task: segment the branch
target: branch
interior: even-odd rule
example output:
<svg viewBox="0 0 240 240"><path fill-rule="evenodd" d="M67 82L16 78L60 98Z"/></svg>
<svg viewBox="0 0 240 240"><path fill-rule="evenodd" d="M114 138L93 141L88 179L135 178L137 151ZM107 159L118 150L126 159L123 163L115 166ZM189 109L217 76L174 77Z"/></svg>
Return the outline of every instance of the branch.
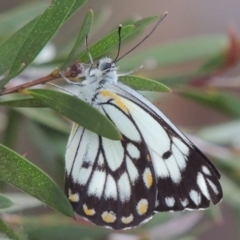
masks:
<svg viewBox="0 0 240 240"><path fill-rule="evenodd" d="M20 90L34 86L40 84L44 84L50 81L58 79L58 78L62 76L59 73L59 69L55 69L53 72L46 76L20 85L14 87L9 89L4 88L1 92L0 90L0 96L8 94L17 92ZM84 69L81 63L75 63L63 74L66 78L71 77L76 77L84 71Z"/></svg>

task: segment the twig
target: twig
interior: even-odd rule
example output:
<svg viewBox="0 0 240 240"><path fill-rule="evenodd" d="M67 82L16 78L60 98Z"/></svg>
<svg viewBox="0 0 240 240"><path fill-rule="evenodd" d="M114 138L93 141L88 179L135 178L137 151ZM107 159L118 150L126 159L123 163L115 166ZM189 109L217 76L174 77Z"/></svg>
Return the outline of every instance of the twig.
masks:
<svg viewBox="0 0 240 240"><path fill-rule="evenodd" d="M59 73L59 69L55 69L53 72L46 76L20 85L16 86L12 88L6 89L8 88L3 88L2 92L1 90L0 92L0 96L8 94L17 92L20 90L34 86L40 84L44 84L50 81L58 79L58 78L62 76ZM75 63L63 74L66 78L70 77L74 77L74 78L78 76L82 73L84 69L81 63Z"/></svg>

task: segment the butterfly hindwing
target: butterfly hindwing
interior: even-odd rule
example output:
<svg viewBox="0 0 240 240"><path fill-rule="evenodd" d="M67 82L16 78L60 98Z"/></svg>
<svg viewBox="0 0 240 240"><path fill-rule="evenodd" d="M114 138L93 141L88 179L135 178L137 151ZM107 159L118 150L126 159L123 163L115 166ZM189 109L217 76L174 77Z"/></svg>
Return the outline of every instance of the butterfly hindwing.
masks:
<svg viewBox="0 0 240 240"><path fill-rule="evenodd" d="M122 112L122 119L119 123L123 126L126 121L125 128L119 126L123 137L122 141L113 141L102 137L78 126L76 130L72 132L67 149L66 159L73 160L66 164L68 169L66 175L66 184L65 189L76 213L93 222L98 225L112 227L110 228L121 229L136 226L148 219L152 217L156 201L156 179L147 146L138 128L128 114ZM111 119L110 115L114 112L116 117L119 111L123 111L110 101L104 102L101 98L96 100L101 104L102 111ZM126 137L127 131L131 132L130 138ZM133 122L129 130L128 121ZM79 138L79 144L75 144Z"/></svg>

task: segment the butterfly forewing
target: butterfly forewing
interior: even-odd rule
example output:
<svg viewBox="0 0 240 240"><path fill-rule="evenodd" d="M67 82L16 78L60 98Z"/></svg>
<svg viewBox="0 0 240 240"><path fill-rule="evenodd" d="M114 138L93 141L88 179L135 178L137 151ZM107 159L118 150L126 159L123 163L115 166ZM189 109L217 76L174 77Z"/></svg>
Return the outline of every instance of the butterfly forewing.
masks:
<svg viewBox="0 0 240 240"><path fill-rule="evenodd" d="M137 92L117 81L115 65L112 71L101 72L101 61L109 63L109 58L100 60L100 67L96 71L96 76L89 70L85 83L80 88L81 98L96 108L112 121L122 135L122 140L116 141L104 138L75 124L74 123L68 143L66 155L66 178L65 191L77 215L81 216L98 225L116 229L124 229L134 227L149 220L156 211L178 211L188 209L203 209L209 207L210 202L217 203L222 199L222 191L219 181L220 175L211 163L164 115L159 109Z"/></svg>
<svg viewBox="0 0 240 240"><path fill-rule="evenodd" d="M111 87L114 91L118 92L121 97L124 104L128 106L128 109L134 121L138 123L138 126L148 147L151 157L151 159L157 180L157 188L158 190L156 211L168 211L172 210L177 211L187 209L203 209L209 207L211 201L215 204L221 200L222 196L222 190L219 181L220 175L211 162L201 153L199 149L190 142L155 106L139 94L123 84L119 84L121 89L116 90L117 85Z"/></svg>

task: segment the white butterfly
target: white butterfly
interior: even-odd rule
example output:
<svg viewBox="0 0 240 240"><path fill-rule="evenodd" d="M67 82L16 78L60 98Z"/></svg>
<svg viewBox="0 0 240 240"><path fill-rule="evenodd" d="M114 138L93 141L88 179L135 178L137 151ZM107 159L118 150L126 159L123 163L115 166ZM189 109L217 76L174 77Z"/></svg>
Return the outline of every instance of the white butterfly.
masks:
<svg viewBox="0 0 240 240"><path fill-rule="evenodd" d="M112 121L122 135L122 140L116 141L102 137L74 123L68 142L66 156L66 177L65 190L76 214L98 225L115 229L124 229L134 227L148 221L156 212L169 211L177 211L208 208L212 201L215 205L222 199L222 190L219 181L220 175L208 158L181 133L157 107L139 93L118 81L117 68L114 61L107 57L100 60L97 66L86 69L86 80L79 84L79 97L97 109Z"/></svg>

